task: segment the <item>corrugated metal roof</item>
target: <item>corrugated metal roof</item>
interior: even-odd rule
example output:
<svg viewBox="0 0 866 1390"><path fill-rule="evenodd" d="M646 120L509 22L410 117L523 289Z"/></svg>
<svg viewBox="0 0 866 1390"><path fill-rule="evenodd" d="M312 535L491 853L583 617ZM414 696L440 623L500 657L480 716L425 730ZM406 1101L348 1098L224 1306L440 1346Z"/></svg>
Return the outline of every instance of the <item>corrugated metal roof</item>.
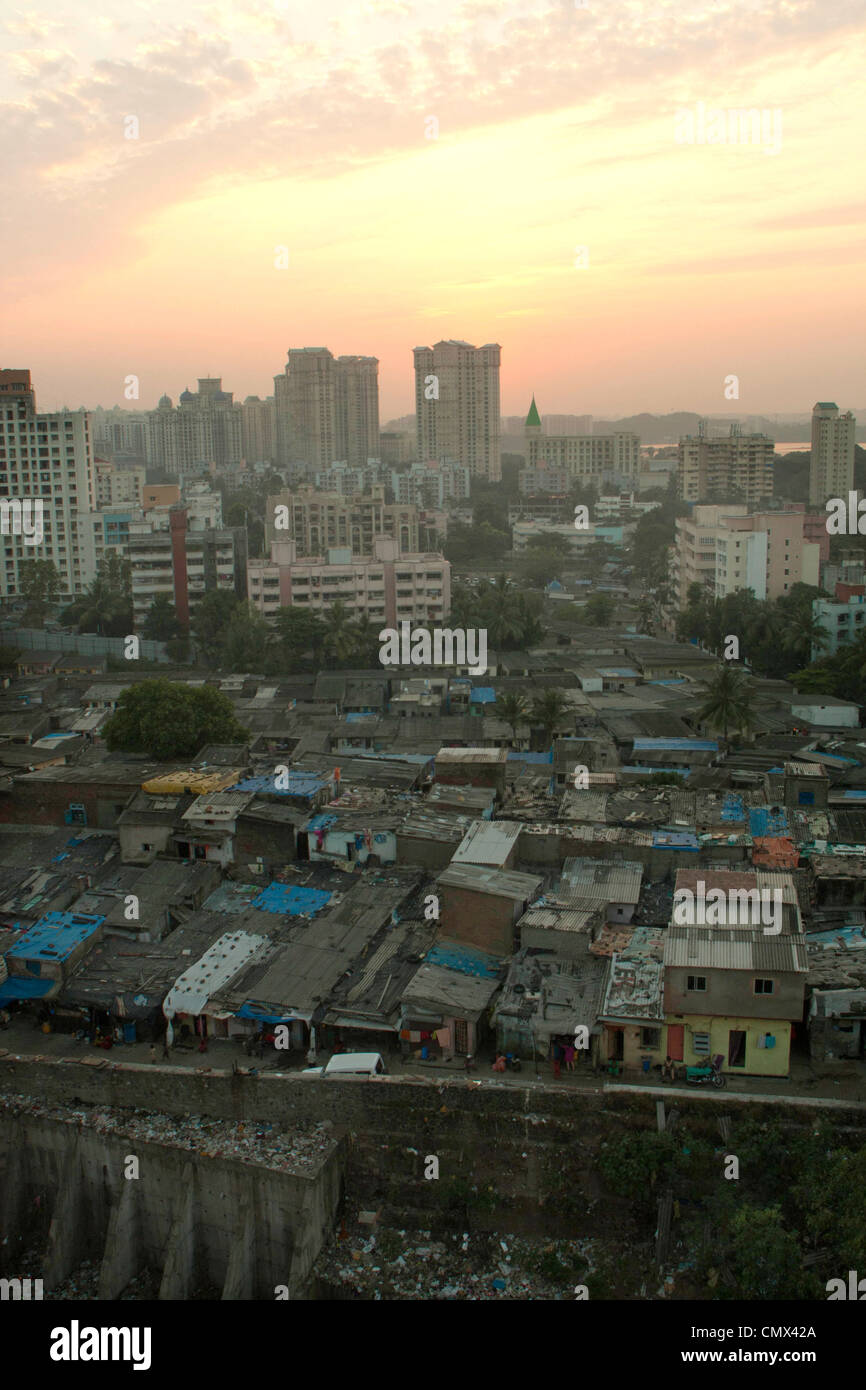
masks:
<svg viewBox="0 0 866 1390"><path fill-rule="evenodd" d="M518 901L530 901L543 885L542 877L471 864L457 864L451 863L437 878L439 885L511 898Z"/></svg>
<svg viewBox="0 0 866 1390"><path fill-rule="evenodd" d="M504 865L514 849L522 828L519 822L482 820L473 822L452 858L452 863L498 866Z"/></svg>
<svg viewBox="0 0 866 1390"><path fill-rule="evenodd" d="M664 960L665 967L769 971L806 974L808 970L807 946L800 938L772 937L759 933L746 934L723 929L699 928L669 929L665 939Z"/></svg>
<svg viewBox="0 0 866 1390"><path fill-rule="evenodd" d="M638 903L644 866L637 862L584 859L573 857L564 860L560 892L566 891L570 898L580 898L601 903Z"/></svg>
<svg viewBox="0 0 866 1390"><path fill-rule="evenodd" d="M436 761L446 763L457 762L498 764L507 761L507 750L503 749L473 748L467 747L441 747L436 755Z"/></svg>

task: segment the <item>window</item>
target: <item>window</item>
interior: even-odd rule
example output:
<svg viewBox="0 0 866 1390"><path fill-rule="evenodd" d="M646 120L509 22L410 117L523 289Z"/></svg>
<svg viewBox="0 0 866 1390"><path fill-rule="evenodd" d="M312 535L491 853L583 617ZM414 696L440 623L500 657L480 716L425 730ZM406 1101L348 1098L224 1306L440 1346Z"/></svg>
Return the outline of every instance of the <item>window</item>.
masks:
<svg viewBox="0 0 866 1390"><path fill-rule="evenodd" d="M657 1028L642 1027L640 1031L640 1046L643 1048L656 1049L660 1047L661 1037L661 1030Z"/></svg>
<svg viewBox="0 0 866 1390"><path fill-rule="evenodd" d="M687 978L687 991L692 992L706 992L706 977L689 975Z"/></svg>
<svg viewBox="0 0 866 1390"><path fill-rule="evenodd" d="M696 1055L709 1055L710 1049L710 1035L706 1032L694 1032L692 1035L692 1044L693 1050Z"/></svg>
<svg viewBox="0 0 866 1390"><path fill-rule="evenodd" d="M759 978L754 981L754 993L757 995L770 995L774 993L774 983L773 979Z"/></svg>

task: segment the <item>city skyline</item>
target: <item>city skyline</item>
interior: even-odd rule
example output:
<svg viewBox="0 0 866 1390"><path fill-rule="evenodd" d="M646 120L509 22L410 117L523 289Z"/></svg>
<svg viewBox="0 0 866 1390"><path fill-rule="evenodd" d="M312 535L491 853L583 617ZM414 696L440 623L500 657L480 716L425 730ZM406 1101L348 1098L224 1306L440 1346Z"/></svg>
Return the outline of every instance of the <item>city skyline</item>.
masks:
<svg viewBox="0 0 866 1390"><path fill-rule="evenodd" d="M862 255L854 230L863 210L849 178L862 126L862 15L855 5L784 7L743 0L679 10L665 0L610 10L559 3L484 5L446 0L432 14L394 0L337 4L320 16L289 0L258 8L154 4L130 13L112 0L96 16L79 4L11 16L2 24L7 142L6 307L16 344L7 361L31 368L43 408L124 405L123 379L138 376L143 410L206 373L221 376L238 399L265 394L290 345L323 344L379 357L382 421L410 412L413 395L412 348L444 339L502 343L502 414L523 412L533 391L544 393L547 410L610 416L688 409L704 414L805 412L824 398L856 411L860 403L857 301L851 290ZM741 110L763 116L752 143L715 142L707 116ZM738 377L738 398L725 398L725 380Z"/></svg>

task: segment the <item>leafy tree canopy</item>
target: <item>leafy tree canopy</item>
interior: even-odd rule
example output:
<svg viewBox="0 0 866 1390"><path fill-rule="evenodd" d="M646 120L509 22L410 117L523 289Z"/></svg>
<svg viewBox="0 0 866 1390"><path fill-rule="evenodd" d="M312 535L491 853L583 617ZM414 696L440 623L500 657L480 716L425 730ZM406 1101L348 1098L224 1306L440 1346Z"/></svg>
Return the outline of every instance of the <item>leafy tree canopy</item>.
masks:
<svg viewBox="0 0 866 1390"><path fill-rule="evenodd" d="M236 719L231 701L225 694L209 687L191 687L161 679L144 681L126 689L121 695L117 709L104 726L104 737L108 750L144 754L160 761L192 757L207 743L233 743L246 741L249 732Z"/></svg>

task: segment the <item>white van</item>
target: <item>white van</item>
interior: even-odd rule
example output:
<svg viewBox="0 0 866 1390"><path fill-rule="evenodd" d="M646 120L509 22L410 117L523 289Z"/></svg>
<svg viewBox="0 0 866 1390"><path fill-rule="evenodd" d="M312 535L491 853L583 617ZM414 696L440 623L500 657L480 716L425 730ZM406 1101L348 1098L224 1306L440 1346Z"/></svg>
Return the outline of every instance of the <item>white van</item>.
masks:
<svg viewBox="0 0 866 1390"><path fill-rule="evenodd" d="M306 1077L315 1076L373 1076L386 1074L386 1067L380 1053L343 1053L334 1055L324 1067L305 1068L301 1074Z"/></svg>

